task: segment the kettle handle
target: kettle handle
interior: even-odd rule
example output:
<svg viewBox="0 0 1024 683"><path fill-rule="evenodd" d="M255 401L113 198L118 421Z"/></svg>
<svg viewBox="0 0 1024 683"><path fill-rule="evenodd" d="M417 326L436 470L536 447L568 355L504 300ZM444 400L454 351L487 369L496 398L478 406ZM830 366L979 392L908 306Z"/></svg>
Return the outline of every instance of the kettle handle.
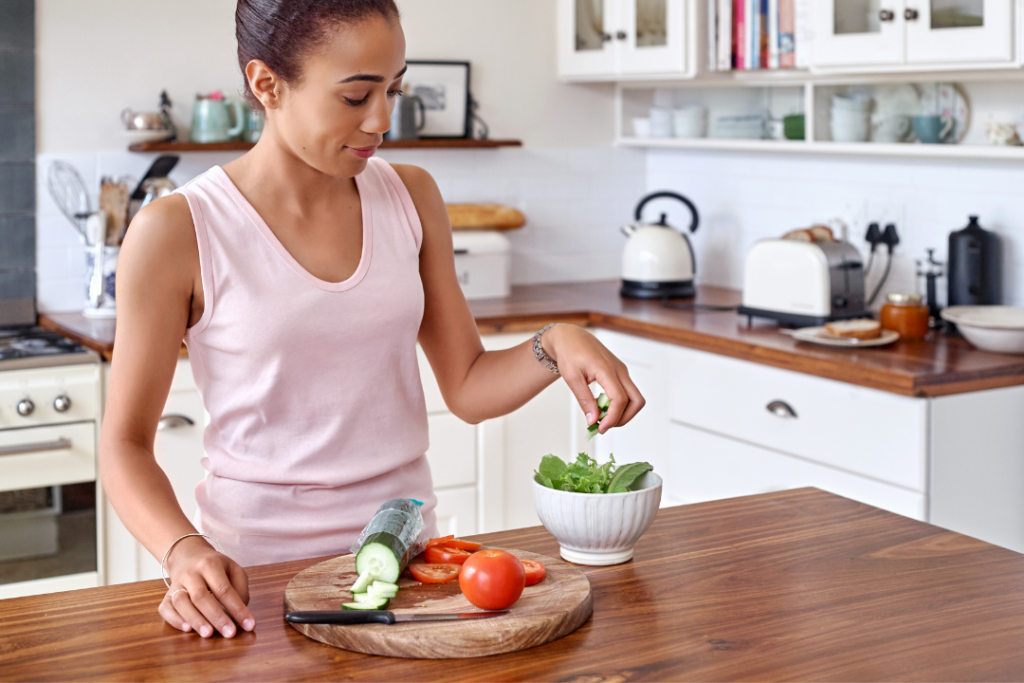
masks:
<svg viewBox="0 0 1024 683"><path fill-rule="evenodd" d="M678 200L688 207L692 215L692 221L689 230L691 233L696 232L699 224L699 214L697 209L693 203L688 199L680 194L670 191L658 191L645 196L640 202L636 208L635 213L635 221L641 222L644 207L652 200L662 198L672 198Z"/></svg>

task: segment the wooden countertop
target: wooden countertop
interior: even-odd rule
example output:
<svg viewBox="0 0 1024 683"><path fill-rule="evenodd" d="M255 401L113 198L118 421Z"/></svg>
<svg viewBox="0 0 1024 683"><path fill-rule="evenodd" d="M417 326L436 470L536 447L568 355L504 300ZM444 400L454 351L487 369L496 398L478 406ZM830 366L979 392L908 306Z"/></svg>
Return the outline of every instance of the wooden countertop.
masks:
<svg viewBox="0 0 1024 683"><path fill-rule="evenodd" d="M777 324L758 319L748 327L747 319L730 311L678 310L653 302L623 299L618 296L619 281L596 282L519 286L509 298L471 301L470 306L482 333L535 331L549 322L569 322L623 332L713 353L908 396L937 396L1024 384L1024 357L979 351L963 339L932 332L926 341L896 343L883 348L835 349L797 341L780 333ZM40 324L75 339L109 359L113 349L113 322L88 320L77 313L40 315ZM699 305L736 306L741 299L738 291L713 287L700 287L695 302ZM692 302L678 299L673 305L690 306Z"/></svg>
<svg viewBox="0 0 1024 683"><path fill-rule="evenodd" d="M283 621L283 592L291 576L324 558L250 568L251 608L257 619L257 630L229 640L181 633L164 624L155 609L166 589L155 581L0 601L0 681L102 680L109 681L301 680L468 681L818 680L823 681L1018 681L1024 668L1024 555L814 489L799 490L663 509L627 564L609 567L583 567L594 592L594 615L577 631L561 640L519 653L466 660L406 660L359 655L310 641ZM477 536L483 542L555 556L558 544L542 527Z"/></svg>

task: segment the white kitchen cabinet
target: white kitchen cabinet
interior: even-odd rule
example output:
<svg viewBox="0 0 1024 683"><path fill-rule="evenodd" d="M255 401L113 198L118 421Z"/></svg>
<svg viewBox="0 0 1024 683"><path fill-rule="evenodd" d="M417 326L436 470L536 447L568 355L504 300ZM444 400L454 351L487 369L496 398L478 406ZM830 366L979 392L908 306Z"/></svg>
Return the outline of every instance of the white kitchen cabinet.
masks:
<svg viewBox="0 0 1024 683"><path fill-rule="evenodd" d="M477 496L477 489L475 485L435 490L437 505L435 512L440 536L452 535L459 537L478 533Z"/></svg>
<svg viewBox="0 0 1024 683"><path fill-rule="evenodd" d="M202 438L205 421L205 413L201 398L193 380L189 359L179 359L154 445L157 462L168 476L178 501L186 515L191 519L196 509L194 488L206 473L200 462L204 454ZM107 583L112 584L160 578L159 561L131 536L108 501L106 511L107 541L106 545Z"/></svg>
<svg viewBox="0 0 1024 683"><path fill-rule="evenodd" d="M1014 62L1014 0L821 0L812 6L814 32L812 65L819 69L851 68L871 70L875 67L938 68L969 68L977 66L995 66Z"/></svg>
<svg viewBox="0 0 1024 683"><path fill-rule="evenodd" d="M925 520L926 514L924 494L823 465L816 462L765 448L686 425L673 423L671 430L671 464L666 477L665 494L684 503L694 503L811 486L919 520Z"/></svg>
<svg viewBox="0 0 1024 683"><path fill-rule="evenodd" d="M687 75L688 47L692 40L686 29L694 21L688 14L697 0L558 0L557 17L559 74L564 80L617 80L623 78L651 76L657 77L670 76L682 77Z"/></svg>

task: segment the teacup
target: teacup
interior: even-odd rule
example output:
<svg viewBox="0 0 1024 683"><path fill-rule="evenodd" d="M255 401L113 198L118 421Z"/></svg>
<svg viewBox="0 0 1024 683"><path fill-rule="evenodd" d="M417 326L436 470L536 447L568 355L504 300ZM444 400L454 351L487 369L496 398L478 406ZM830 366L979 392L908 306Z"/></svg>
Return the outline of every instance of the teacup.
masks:
<svg viewBox="0 0 1024 683"><path fill-rule="evenodd" d="M918 140L926 144L945 144L950 142L955 124L955 120L950 116L924 115L913 117L913 128Z"/></svg>
<svg viewBox="0 0 1024 683"><path fill-rule="evenodd" d="M656 138L669 138L673 136L673 109L662 107L652 107L649 112L650 128L650 136Z"/></svg>
<svg viewBox="0 0 1024 683"><path fill-rule="evenodd" d="M707 110L702 106L694 106L674 110L673 114L674 124L674 133L676 138L701 138L706 137L707 131Z"/></svg>
<svg viewBox="0 0 1024 683"><path fill-rule="evenodd" d="M832 139L837 142L863 142L867 141L871 128L870 123L870 115L866 112L852 112L832 109L831 127Z"/></svg>
<svg viewBox="0 0 1024 683"><path fill-rule="evenodd" d="M1019 137L1016 124L1010 123L1004 123L990 122L986 124L986 133L990 144L1001 146L1020 146L1022 143Z"/></svg>
<svg viewBox="0 0 1024 683"><path fill-rule="evenodd" d="M875 142L890 143L898 143L906 141L912 129L911 116L895 114L876 119L873 123L872 128L872 138Z"/></svg>

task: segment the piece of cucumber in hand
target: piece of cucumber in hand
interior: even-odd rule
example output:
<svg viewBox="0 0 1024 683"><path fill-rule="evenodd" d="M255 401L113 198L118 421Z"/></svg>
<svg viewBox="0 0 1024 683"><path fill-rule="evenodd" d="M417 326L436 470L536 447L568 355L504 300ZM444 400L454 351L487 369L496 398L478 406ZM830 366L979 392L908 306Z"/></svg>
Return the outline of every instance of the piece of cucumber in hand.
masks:
<svg viewBox="0 0 1024 683"><path fill-rule="evenodd" d="M603 420L607 415L610 404L610 400L606 394L602 392L596 399L598 407L601 411L597 421L593 424L587 427L587 441L591 440L598 432L601 420Z"/></svg>

